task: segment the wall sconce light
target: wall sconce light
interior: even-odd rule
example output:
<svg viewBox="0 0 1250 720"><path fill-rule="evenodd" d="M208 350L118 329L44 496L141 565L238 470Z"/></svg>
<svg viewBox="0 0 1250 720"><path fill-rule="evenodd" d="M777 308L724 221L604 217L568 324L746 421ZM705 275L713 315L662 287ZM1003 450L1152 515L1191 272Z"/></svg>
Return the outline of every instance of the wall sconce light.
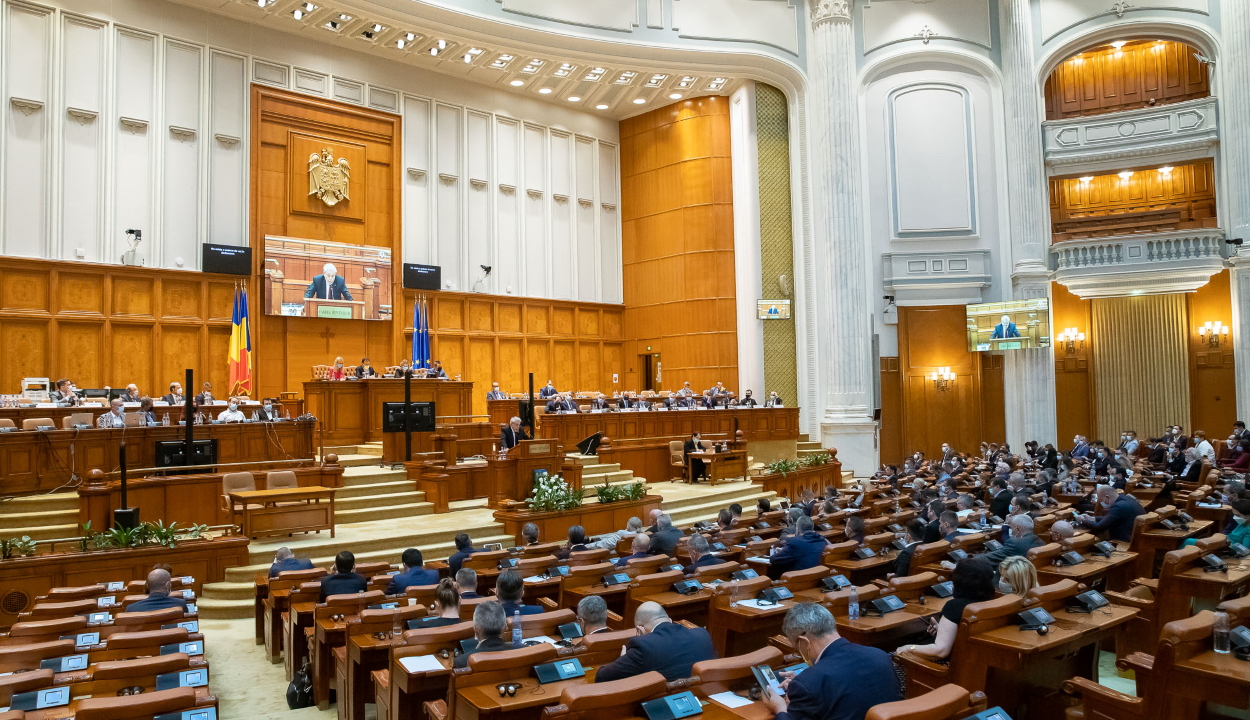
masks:
<svg viewBox="0 0 1250 720"><path fill-rule="evenodd" d="M1079 349L1083 349L1083 345L1085 340L1085 333L1079 332L1077 328L1067 328L1058 335L1058 340L1065 345L1065 354L1070 355L1074 354Z"/></svg>
<svg viewBox="0 0 1250 720"><path fill-rule="evenodd" d="M1091 183L1094 178L1093 176L1083 176L1078 179L1083 185L1087 185Z"/></svg>
<svg viewBox="0 0 1250 720"><path fill-rule="evenodd" d="M1169 177L1174 169L1174 167L1170 166L1165 166L1158 168L1158 172L1165 177Z"/></svg>
<svg viewBox="0 0 1250 720"><path fill-rule="evenodd" d="M934 385L935 389L940 392L944 392L950 389L950 385L956 380L956 374L951 371L949 366L944 367L940 367L929 376Z"/></svg>
<svg viewBox="0 0 1250 720"><path fill-rule="evenodd" d="M1134 171L1123 171L1118 173L1118 177L1123 181L1126 181L1134 175Z"/></svg>
<svg viewBox="0 0 1250 720"><path fill-rule="evenodd" d="M1221 338L1227 340L1229 333L1229 327L1223 324L1219 321L1209 321L1198 327L1198 333L1201 339L1205 339L1209 347L1219 347L1221 343Z"/></svg>

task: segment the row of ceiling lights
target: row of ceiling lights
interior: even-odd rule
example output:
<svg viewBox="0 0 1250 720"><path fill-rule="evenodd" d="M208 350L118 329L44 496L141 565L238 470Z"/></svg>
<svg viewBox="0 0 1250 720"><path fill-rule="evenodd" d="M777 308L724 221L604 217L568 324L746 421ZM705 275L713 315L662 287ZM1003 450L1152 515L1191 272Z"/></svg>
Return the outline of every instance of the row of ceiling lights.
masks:
<svg viewBox="0 0 1250 720"><path fill-rule="evenodd" d="M1165 178L1169 178L1174 168L1171 166L1164 166L1157 169L1158 173ZM1126 181L1134 175L1135 171L1128 170L1117 173L1121 181ZM1094 178L1094 176L1083 176L1078 179L1083 184L1088 185Z"/></svg>
<svg viewBox="0 0 1250 720"><path fill-rule="evenodd" d="M1116 56L1122 55L1122 49L1127 43L1127 41L1120 40L1109 43L1115 51ZM1166 45L1166 41L1159 40L1151 47L1152 51L1157 52L1161 50ZM1079 53L1071 59L1077 64L1082 64L1084 61L1084 53Z"/></svg>

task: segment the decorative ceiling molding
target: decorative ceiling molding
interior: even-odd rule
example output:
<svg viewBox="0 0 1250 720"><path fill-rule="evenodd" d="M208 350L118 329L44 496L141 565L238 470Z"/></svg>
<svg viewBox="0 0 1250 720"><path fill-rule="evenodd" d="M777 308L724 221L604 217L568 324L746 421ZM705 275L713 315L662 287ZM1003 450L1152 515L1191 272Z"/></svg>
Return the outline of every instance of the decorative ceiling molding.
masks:
<svg viewBox="0 0 1250 720"><path fill-rule="evenodd" d="M849 0L817 0L812 10L812 22L813 28L817 28L825 24L835 22L851 22L851 4Z"/></svg>
<svg viewBox="0 0 1250 720"><path fill-rule="evenodd" d="M526 190L528 196L532 199L541 199L544 195L544 191L537 189L531 189Z"/></svg>
<svg viewBox="0 0 1250 720"><path fill-rule="evenodd" d="M97 111L75 108L71 107L67 107L66 111L68 116L73 120L82 125L86 125L94 122L98 115Z"/></svg>
<svg viewBox="0 0 1250 720"><path fill-rule="evenodd" d="M509 195L513 195L516 191L516 187L514 185L501 183L498 187L502 193Z"/></svg>
<svg viewBox="0 0 1250 720"><path fill-rule="evenodd" d="M43 109L44 105L43 101L11 97L10 102L13 107L24 115L28 116Z"/></svg>
<svg viewBox="0 0 1250 720"><path fill-rule="evenodd" d="M471 186L475 189L485 189L489 183L485 180L474 178L470 178L469 182Z"/></svg>
<svg viewBox="0 0 1250 720"><path fill-rule="evenodd" d="M439 180L449 185L454 184L459 180L458 175L447 173L439 173Z"/></svg>

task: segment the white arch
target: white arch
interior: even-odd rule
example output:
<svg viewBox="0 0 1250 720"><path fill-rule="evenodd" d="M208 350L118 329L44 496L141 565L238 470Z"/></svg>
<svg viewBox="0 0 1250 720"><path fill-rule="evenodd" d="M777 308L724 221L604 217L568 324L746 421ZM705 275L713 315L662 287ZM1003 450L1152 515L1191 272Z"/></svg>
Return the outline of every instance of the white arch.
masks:
<svg viewBox="0 0 1250 720"><path fill-rule="evenodd" d="M1089 29L1072 36L1065 41L1046 50L1037 66L1037 77L1039 92L1052 72L1066 59L1089 48L1122 39L1129 40L1140 38L1176 40L1195 46L1206 56L1216 60L1221 56L1222 44L1219 38L1208 28L1198 24L1179 21L1141 20L1105 25Z"/></svg>

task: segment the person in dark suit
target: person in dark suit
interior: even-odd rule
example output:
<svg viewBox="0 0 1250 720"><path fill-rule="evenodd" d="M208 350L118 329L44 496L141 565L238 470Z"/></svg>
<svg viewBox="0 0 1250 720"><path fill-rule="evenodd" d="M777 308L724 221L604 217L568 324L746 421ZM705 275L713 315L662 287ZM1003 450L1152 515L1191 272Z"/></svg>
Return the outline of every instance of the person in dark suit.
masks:
<svg viewBox="0 0 1250 720"><path fill-rule="evenodd" d="M559 395L559 391L554 386L553 381L548 380L547 384L540 389L538 395L540 399L544 399L556 397Z"/></svg>
<svg viewBox="0 0 1250 720"><path fill-rule="evenodd" d="M477 599L482 597L476 592L477 588L477 574L475 570L468 568L462 568L454 574L454 581L456 588L459 592L460 599Z"/></svg>
<svg viewBox="0 0 1250 720"><path fill-rule="evenodd" d="M567 530L567 543L565 547L559 550L556 554L557 559L561 561L567 561L573 552L583 552L590 549L586 544L586 538L583 526L577 525L572 525Z"/></svg>
<svg viewBox="0 0 1250 720"><path fill-rule="evenodd" d="M635 625L639 634L630 639L626 645L624 654L616 660L599 668L594 679L596 683L624 679L652 671L660 672L668 681L690 677L693 663L717 658L709 633L703 627L691 629L672 622L663 607L657 603L649 601L641 604L635 612Z"/></svg>
<svg viewBox="0 0 1250 720"><path fill-rule="evenodd" d="M518 445L521 440L528 440L532 439L525 431L522 427L520 418L514 416L510 421L509 425L504 427L501 432L501 439L500 446L502 450L508 450Z"/></svg>
<svg viewBox="0 0 1250 720"><path fill-rule="evenodd" d="M671 517L666 514L660 514L656 521L656 532L650 536L649 555L667 555L671 557L675 557L676 546L684 534L681 530L673 527Z"/></svg>
<svg viewBox="0 0 1250 720"><path fill-rule="evenodd" d="M524 583L520 573L511 569L501 573L497 579L496 590L496 596L507 617L511 617L518 611L523 615L538 614L544 612L544 607L537 605L527 605L523 604Z"/></svg>
<svg viewBox="0 0 1250 720"><path fill-rule="evenodd" d="M358 379L362 379L381 376L373 366L372 366L369 358L362 358L361 364L355 370L355 377Z"/></svg>
<svg viewBox="0 0 1250 720"><path fill-rule="evenodd" d="M1105 532L1110 540L1126 542L1131 540L1133 527L1135 518L1145 512L1140 503L1130 494L1121 494L1108 485L1099 485L1095 492L1098 503L1106 509L1105 515L1100 520L1091 514L1086 514L1078 517L1079 522L1086 527L1091 534L1097 535Z"/></svg>
<svg viewBox="0 0 1250 720"><path fill-rule="evenodd" d="M392 577L385 594L392 595L403 594L409 586L426 586L438 583L438 571L423 569L423 557L421 551L415 548L409 548L403 552L401 557L404 567L404 571Z"/></svg>
<svg viewBox="0 0 1250 720"><path fill-rule="evenodd" d="M1009 513L1011 501L1014 496L1009 488L1006 480L997 477L993 482L994 494L990 504L990 514L1004 519Z"/></svg>
<svg viewBox="0 0 1250 720"><path fill-rule="evenodd" d="M212 404L215 401L212 393L212 386L210 382L204 382L202 386L202 392L194 397L194 406L199 407Z"/></svg>
<svg viewBox="0 0 1250 720"><path fill-rule="evenodd" d="M709 391L702 396L701 406L707 409L714 409L720 406L721 400L719 396L713 394Z"/></svg>
<svg viewBox="0 0 1250 720"><path fill-rule="evenodd" d="M704 536L695 534L687 541L687 547L690 557L690 563L683 567L684 575L693 575L698 568L723 564L725 560L711 553L708 541Z"/></svg>
<svg viewBox="0 0 1250 720"><path fill-rule="evenodd" d="M1250 431L1247 430L1246 425L1243 421L1236 420L1233 427L1231 446L1235 446L1242 441L1250 441Z"/></svg>
<svg viewBox="0 0 1250 720"><path fill-rule="evenodd" d="M447 379L448 375L439 360L431 360L430 368L428 369L426 377L432 379Z"/></svg>
<svg viewBox="0 0 1250 720"><path fill-rule="evenodd" d="M910 567L915 547L922 543L926 524L917 517L907 523L906 528L907 537L906 546L897 556L891 577L905 577L911 574Z"/></svg>
<svg viewBox="0 0 1250 720"><path fill-rule="evenodd" d="M459 597L454 582L449 578L444 578L439 581L436 589L433 614L409 621L409 629L422 629L461 624L462 620L459 615L460 609Z"/></svg>
<svg viewBox="0 0 1250 720"><path fill-rule="evenodd" d="M56 389L51 392L50 397L50 401L59 407L71 407L81 405L81 398L74 392L72 380L66 379L59 379L56 384Z"/></svg>
<svg viewBox="0 0 1250 720"><path fill-rule="evenodd" d="M609 409L609 405L603 394L599 393L596 397L591 400L590 409L595 410L605 410Z"/></svg>
<svg viewBox="0 0 1250 720"><path fill-rule="evenodd" d="M795 520L795 534L786 541L783 547L771 556L767 575L776 581L786 572L811 568L820 565L824 551L828 543L824 537L814 531L814 524L811 518L805 515Z"/></svg>
<svg viewBox="0 0 1250 720"><path fill-rule="evenodd" d="M454 574L459 571L465 558L480 550L473 547L470 537L465 533L460 533L455 536L454 540L456 548L456 552L449 557L448 562L450 572Z"/></svg>
<svg viewBox="0 0 1250 720"><path fill-rule="evenodd" d="M171 574L166 570L157 568L151 571L147 578L148 596L144 599L127 606L126 612L141 612L167 609L173 607L179 607L183 612L187 612L187 603L182 597L170 597L171 587Z"/></svg>
<svg viewBox="0 0 1250 720"><path fill-rule="evenodd" d="M131 403L140 402L143 396L136 384L132 383L127 385L124 391L118 396L124 403Z"/></svg>
<svg viewBox="0 0 1250 720"><path fill-rule="evenodd" d="M690 466L691 480L692 484L706 475L705 464L702 459L689 457L690 453L702 452L704 449L700 441L700 434L697 430L692 433L692 437L685 442L683 448L683 457Z"/></svg>
<svg viewBox="0 0 1250 720"><path fill-rule="evenodd" d="M764 688L764 702L775 716L775 720L862 720L872 706L903 699L891 657L880 649L852 643L839 635L833 616L828 610L816 603L801 603L789 610L783 623L782 632L810 667L798 675L782 677L788 681L785 697L777 695L769 688Z"/></svg>
<svg viewBox="0 0 1250 720"><path fill-rule="evenodd" d="M160 422L153 409L153 402L150 397L144 396L139 399L140 406L138 411L142 424L149 425Z"/></svg>
<svg viewBox="0 0 1250 720"><path fill-rule="evenodd" d="M178 382L171 382L169 388L170 392L161 398L166 404L173 406L183 405L185 402L185 398L182 392L182 385Z"/></svg>
<svg viewBox="0 0 1250 720"><path fill-rule="evenodd" d="M475 634L478 644L475 649L457 656L453 663L455 668L462 668L467 667L469 658L473 655L478 653L503 651L514 649L512 643L503 639L504 634L507 630L506 619L507 615L499 602L491 600L478 604L474 611L473 621Z"/></svg>
<svg viewBox="0 0 1250 720"><path fill-rule="evenodd" d="M1034 522L1032 517L1027 514L1022 513L1013 516L1009 521L1010 535L1003 543L1003 547L999 549L986 554L985 558L996 568L1005 558L1015 556L1027 556L1028 550L1046 544L1034 534Z"/></svg>
<svg viewBox="0 0 1250 720"><path fill-rule="evenodd" d="M844 533L848 541L853 540L862 547L865 536L864 521L862 516L856 515L847 519L844 529Z"/></svg>
<svg viewBox="0 0 1250 720"><path fill-rule="evenodd" d="M749 389L744 392L743 397L737 401L737 405L740 407L753 407L757 406L757 401L752 396L752 391Z"/></svg>
<svg viewBox="0 0 1250 720"><path fill-rule="evenodd" d="M327 262L323 267L323 274L315 276L305 292L304 297L310 298L352 301L353 297L346 286L346 282L341 276L337 275L337 271L334 265Z"/></svg>
<svg viewBox="0 0 1250 720"><path fill-rule="evenodd" d="M939 518L939 531L942 539L948 542L952 542L958 538L959 516L955 511L948 511L943 512Z"/></svg>
<svg viewBox="0 0 1250 720"><path fill-rule="evenodd" d="M618 567L625 567L629 560L645 558L650 556L648 552L651 540L647 534L643 533L638 533L633 538L631 548L632 553L627 556L623 556L617 559L615 563Z"/></svg>
<svg viewBox="0 0 1250 720"><path fill-rule="evenodd" d="M411 364L409 359L404 358L396 368L393 375L394 378L403 379L407 372L411 370Z"/></svg>
<svg viewBox="0 0 1250 720"><path fill-rule="evenodd" d="M262 406L257 415L258 419L263 422L269 422L278 420L282 417L279 411L273 404L271 399L266 398L263 402Z"/></svg>
<svg viewBox="0 0 1250 720"><path fill-rule="evenodd" d="M579 408L577 403L571 393L564 395L560 408L562 411L569 412L579 412Z"/></svg>
<svg viewBox="0 0 1250 720"><path fill-rule="evenodd" d="M940 524L940 517L946 508L944 500L932 500L925 507L925 517L924 521L926 524L922 535L921 540L926 543L936 542L941 539Z"/></svg>
<svg viewBox="0 0 1250 720"><path fill-rule="evenodd" d="M768 407L782 407L784 403L781 397L776 391L772 391L766 401L765 406Z"/></svg>
<svg viewBox="0 0 1250 720"><path fill-rule="evenodd" d="M1015 323L1013 323L1008 315L1003 315L1000 319L1000 323L995 326L991 338L992 339L1019 338L1020 334Z"/></svg>
<svg viewBox="0 0 1250 720"><path fill-rule="evenodd" d="M559 413L562 409L562 402L559 396L553 396L546 404L545 409L546 413L550 414Z"/></svg>
<svg viewBox="0 0 1250 720"><path fill-rule="evenodd" d="M277 577L279 573L290 571L308 570L313 568L314 566L311 560L298 558L294 557L293 553L288 547L280 547L276 553L274 560L269 571L269 578Z"/></svg>
<svg viewBox="0 0 1250 720"><path fill-rule="evenodd" d="M335 574L329 575L321 580L319 602L324 603L330 595L350 594L365 592L368 588L368 579L361 575L354 572L355 564L354 555L348 551L342 551L335 556Z"/></svg>

